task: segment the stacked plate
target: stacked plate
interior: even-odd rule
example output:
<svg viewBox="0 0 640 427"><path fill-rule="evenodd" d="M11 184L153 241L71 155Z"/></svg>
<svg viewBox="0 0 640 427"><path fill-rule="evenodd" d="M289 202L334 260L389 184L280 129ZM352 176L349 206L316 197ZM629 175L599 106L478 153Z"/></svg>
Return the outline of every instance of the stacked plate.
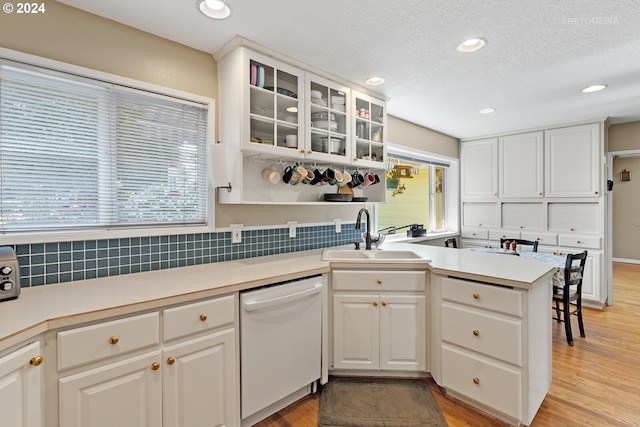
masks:
<svg viewBox="0 0 640 427"><path fill-rule="evenodd" d="M333 131L337 131L338 125L339 124L335 121L325 120L313 120L315 121L311 122L311 126L320 129Z"/></svg>

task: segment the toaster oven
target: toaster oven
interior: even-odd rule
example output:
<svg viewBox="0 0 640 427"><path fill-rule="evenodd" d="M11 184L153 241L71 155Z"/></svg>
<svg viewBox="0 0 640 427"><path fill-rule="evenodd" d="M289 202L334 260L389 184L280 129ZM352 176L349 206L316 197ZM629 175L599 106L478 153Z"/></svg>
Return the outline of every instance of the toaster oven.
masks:
<svg viewBox="0 0 640 427"><path fill-rule="evenodd" d="M19 267L16 255L14 251L11 247L0 247L0 301L18 298L20 291L20 278Z"/></svg>

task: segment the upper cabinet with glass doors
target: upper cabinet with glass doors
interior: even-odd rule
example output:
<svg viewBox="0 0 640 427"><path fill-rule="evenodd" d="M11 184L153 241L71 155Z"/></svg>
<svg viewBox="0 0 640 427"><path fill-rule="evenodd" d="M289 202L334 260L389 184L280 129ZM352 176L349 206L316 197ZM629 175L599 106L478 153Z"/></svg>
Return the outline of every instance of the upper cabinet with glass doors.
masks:
<svg viewBox="0 0 640 427"><path fill-rule="evenodd" d="M353 164L359 167L366 167L381 168L386 157L387 119L386 102L359 92L353 91L352 102L352 119L353 154L352 158Z"/></svg>
<svg viewBox="0 0 640 427"><path fill-rule="evenodd" d="M245 48L240 48L233 51L219 62L219 90L221 101L224 106L220 114L221 121L220 136L223 143L238 144L244 152L286 157L304 157L306 150L304 143L304 102L301 96L304 90L304 71Z"/></svg>
<svg viewBox="0 0 640 427"><path fill-rule="evenodd" d="M305 105L308 123L305 139L309 144L307 148L308 157L315 160L344 163L350 163L351 149L349 135L351 124L346 113L350 111L351 101L349 88L315 75L307 74L306 95Z"/></svg>

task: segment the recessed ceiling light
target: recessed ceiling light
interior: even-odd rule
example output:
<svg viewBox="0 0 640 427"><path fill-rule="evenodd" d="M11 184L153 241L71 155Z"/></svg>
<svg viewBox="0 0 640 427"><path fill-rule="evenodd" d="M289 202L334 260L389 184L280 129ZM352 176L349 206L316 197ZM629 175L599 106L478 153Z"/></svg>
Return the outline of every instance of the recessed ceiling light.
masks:
<svg viewBox="0 0 640 427"><path fill-rule="evenodd" d="M366 84L372 86L377 86L383 84L385 81L385 79L381 77L371 77L366 80Z"/></svg>
<svg viewBox="0 0 640 427"><path fill-rule="evenodd" d="M486 44L486 40L483 38L471 38L466 40L457 46L457 51L464 53L469 53L474 52L482 48Z"/></svg>
<svg viewBox="0 0 640 427"><path fill-rule="evenodd" d="M595 85L589 86L582 89L581 91L584 93L587 93L596 92L604 89L608 86L604 84L597 84Z"/></svg>
<svg viewBox="0 0 640 427"><path fill-rule="evenodd" d="M231 13L229 8L224 1L220 0L198 0L198 7L201 12L208 17L215 19L224 19L228 17Z"/></svg>
<svg viewBox="0 0 640 427"><path fill-rule="evenodd" d="M496 111L495 108L483 108L478 111L478 113L483 114L488 114L492 113Z"/></svg>
<svg viewBox="0 0 640 427"><path fill-rule="evenodd" d="M286 110L288 112L294 113L298 112L298 108L294 106L290 106L292 107L287 107Z"/></svg>

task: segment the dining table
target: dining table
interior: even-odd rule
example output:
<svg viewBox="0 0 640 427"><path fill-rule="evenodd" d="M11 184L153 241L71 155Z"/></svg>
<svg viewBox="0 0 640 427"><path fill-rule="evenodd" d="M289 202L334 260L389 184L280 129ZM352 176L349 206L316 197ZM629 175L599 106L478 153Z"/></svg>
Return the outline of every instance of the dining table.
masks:
<svg viewBox="0 0 640 427"><path fill-rule="evenodd" d="M555 287L564 287L564 272L567 258L566 257L544 252L537 252L526 250L516 251L499 248L495 248L473 247L468 250L489 253L502 254L506 256L519 256L525 259L529 259L546 264L555 268L555 271L552 277L552 282Z"/></svg>

